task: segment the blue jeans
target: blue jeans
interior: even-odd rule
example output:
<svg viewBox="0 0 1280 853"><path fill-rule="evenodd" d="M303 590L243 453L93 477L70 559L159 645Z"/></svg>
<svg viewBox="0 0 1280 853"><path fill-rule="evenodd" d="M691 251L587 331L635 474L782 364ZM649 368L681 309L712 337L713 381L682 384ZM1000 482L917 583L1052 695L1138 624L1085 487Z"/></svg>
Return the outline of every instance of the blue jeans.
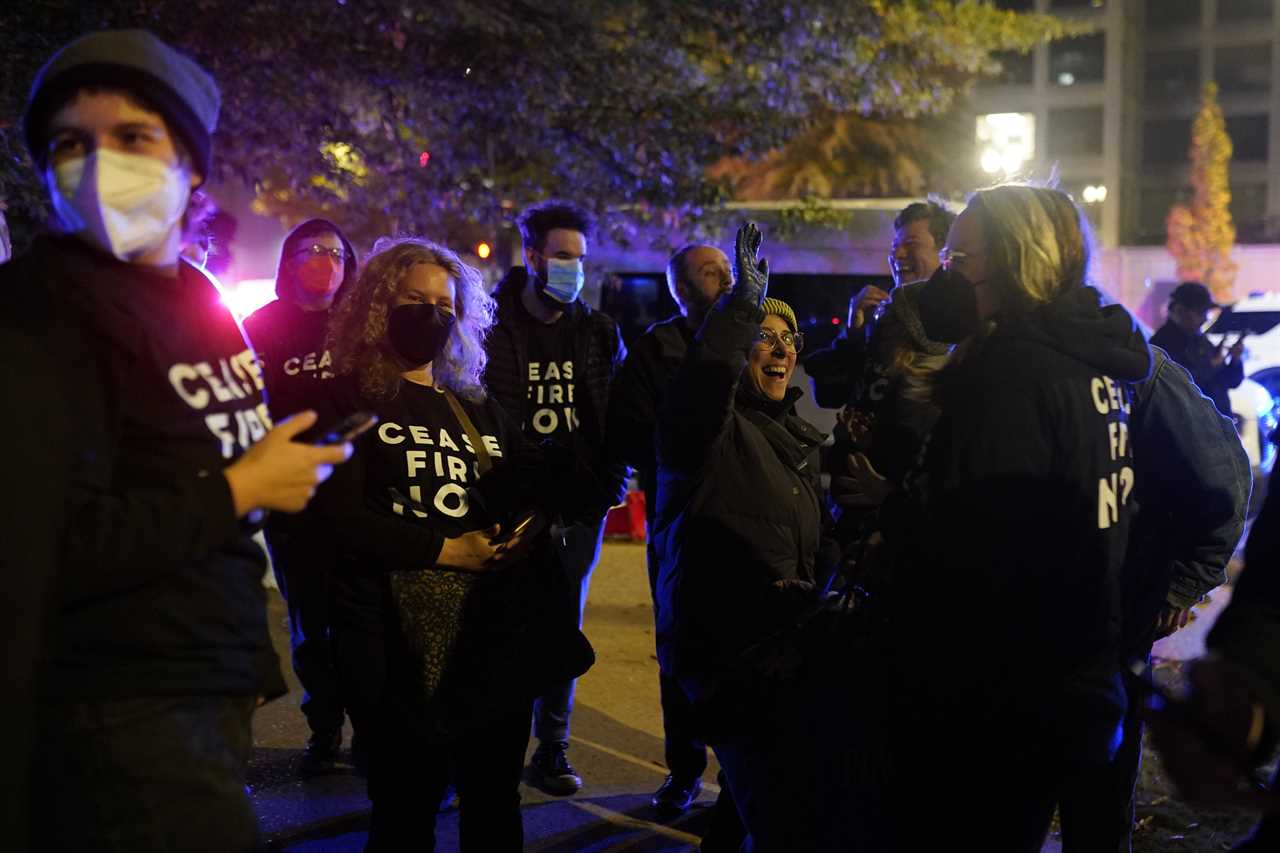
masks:
<svg viewBox="0 0 1280 853"><path fill-rule="evenodd" d="M261 849L257 821L246 792L246 771L252 747L250 722L255 703L254 697L187 696L48 703L39 706L40 730L33 767L32 829L36 849L47 851L106 851L110 853L156 853L179 850L188 853L246 853Z"/></svg>
<svg viewBox="0 0 1280 853"><path fill-rule="evenodd" d="M554 549L570 582L570 588L578 591L577 613L579 629L588 594L590 576L599 558L604 532L604 521L597 526L575 525L564 530L563 541L557 540ZM576 680L569 680L545 692L534 704L534 733L540 743L567 743L569 738L569 722L572 711Z"/></svg>

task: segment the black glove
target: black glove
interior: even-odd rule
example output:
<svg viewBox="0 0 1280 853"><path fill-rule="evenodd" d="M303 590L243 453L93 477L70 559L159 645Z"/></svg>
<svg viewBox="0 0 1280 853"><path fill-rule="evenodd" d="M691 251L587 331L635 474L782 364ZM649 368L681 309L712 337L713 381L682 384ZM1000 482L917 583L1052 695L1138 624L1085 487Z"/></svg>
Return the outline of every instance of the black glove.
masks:
<svg viewBox="0 0 1280 853"><path fill-rule="evenodd" d="M759 309L767 294L769 268L767 259L758 259L758 254L762 239L761 232L754 222L747 221L738 229L735 241L735 251L734 266L735 286L731 292L731 299L735 304L744 305L752 309Z"/></svg>

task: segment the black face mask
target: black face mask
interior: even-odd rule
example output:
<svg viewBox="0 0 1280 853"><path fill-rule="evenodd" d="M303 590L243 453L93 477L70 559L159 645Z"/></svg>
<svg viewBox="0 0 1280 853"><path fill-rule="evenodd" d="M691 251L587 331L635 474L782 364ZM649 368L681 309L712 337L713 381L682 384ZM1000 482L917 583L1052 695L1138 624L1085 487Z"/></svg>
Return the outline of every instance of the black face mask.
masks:
<svg viewBox="0 0 1280 853"><path fill-rule="evenodd" d="M980 325L974 284L958 272L940 266L918 291L917 312L925 334L930 340L942 343L959 343L977 332Z"/></svg>
<svg viewBox="0 0 1280 853"><path fill-rule="evenodd" d="M388 314L387 337L395 352L408 363L416 367L431 363L443 349L455 322L453 315L433 305L422 303L411 303L394 307Z"/></svg>

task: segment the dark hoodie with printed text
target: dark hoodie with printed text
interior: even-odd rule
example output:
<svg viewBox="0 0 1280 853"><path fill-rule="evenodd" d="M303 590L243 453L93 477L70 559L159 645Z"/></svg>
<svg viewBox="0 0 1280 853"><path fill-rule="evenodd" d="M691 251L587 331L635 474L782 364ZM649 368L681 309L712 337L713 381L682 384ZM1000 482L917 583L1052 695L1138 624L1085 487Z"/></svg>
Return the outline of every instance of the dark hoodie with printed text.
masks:
<svg viewBox="0 0 1280 853"><path fill-rule="evenodd" d="M325 346L326 327L332 311L306 311L296 303L295 282L285 278L285 259L298 241L296 235L326 231L337 234L347 254L342 283L331 305L336 306L353 285L357 275L356 257L351 245L337 225L325 219L310 219L295 227L284 240L276 277L276 299L245 319L245 329L263 367L271 415L276 422L317 404L317 391L313 383L318 380L332 378L331 358Z"/></svg>
<svg viewBox="0 0 1280 853"><path fill-rule="evenodd" d="M1064 749L1105 748L1125 705L1118 675L1122 612L1122 571L1133 507L1134 467L1128 432L1131 384L1148 376L1152 355L1130 316L1119 306L1102 307L1096 290L1082 286L1022 316L1002 319L991 333L962 347L942 378L942 414L934 430L925 464L921 507L902 537L906 558L897 571L894 615L902 685L916 708L931 708L950 719L962 714L983 721L1016 719L1053 732ZM965 665L937 668L920 665L944 648L963 648Z"/></svg>

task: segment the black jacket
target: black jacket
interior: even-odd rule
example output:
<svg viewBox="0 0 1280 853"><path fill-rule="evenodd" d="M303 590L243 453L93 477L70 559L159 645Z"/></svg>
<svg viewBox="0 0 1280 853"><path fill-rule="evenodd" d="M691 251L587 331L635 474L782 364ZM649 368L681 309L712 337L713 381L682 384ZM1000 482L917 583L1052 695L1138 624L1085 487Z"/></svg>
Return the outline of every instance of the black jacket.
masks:
<svg viewBox="0 0 1280 853"><path fill-rule="evenodd" d="M800 390L792 388L782 402L771 401L740 383L748 349L759 328L759 317L722 305L710 313L662 401L657 430L658 517L654 540L660 559L657 638L660 663L696 702L710 697L740 664L742 653L755 643L794 623L798 613L796 597L777 586L777 582L815 582L835 561L825 545L817 466L818 448L825 436L793 412Z"/></svg>
<svg viewBox="0 0 1280 853"><path fill-rule="evenodd" d="M617 325L609 315L591 309L578 300L564 308L566 317L572 325L575 338L575 363L580 365L581 377L577 384L577 407L580 426L575 432L574 454L594 471L599 479L601 511L620 499L627 472L609 464L606 445L606 426L611 382L627 355ZM497 321L486 343L488 359L484 380L487 389L517 424L525 424L528 418L527 399L528 352L522 328L520 296L527 283L527 273L524 267L513 267L494 291L497 302Z"/></svg>
<svg viewBox="0 0 1280 853"><path fill-rule="evenodd" d="M608 455L610 459L636 469L647 498L646 508L651 525L656 516L657 502L657 472L655 440L659 409L667 389L677 373L694 338L694 332L685 316L678 315L655 324L634 342L614 382L610 395L607 428Z"/></svg>
<svg viewBox="0 0 1280 853"><path fill-rule="evenodd" d="M1165 604L1188 608L1213 588L1226 581L1226 567L1242 535L1253 481L1248 458L1231 421L1220 413L1193 382L1190 375L1157 346L1152 346L1153 366L1150 378L1135 386L1130 425L1133 437L1138 508L1125 561L1125 660L1145 656L1151 647L1153 622Z"/></svg>
<svg viewBox="0 0 1280 853"><path fill-rule="evenodd" d="M1148 376L1151 356L1131 318L1121 309L1102 310L1096 290L1080 287L1026 315L1003 320L987 337L971 341L943 374L942 413L932 435L926 463L925 501L901 541L909 557L896 573L893 613L900 683L919 706L1036 720L1035 724L1089 729L1085 744L1106 746L1126 702L1118 680L1122 573L1133 507L1134 463L1128 441L1131 384ZM959 641L965 646L964 666L928 666L941 648Z"/></svg>
<svg viewBox="0 0 1280 853"><path fill-rule="evenodd" d="M1202 392L1214 402L1220 412L1228 417L1233 416L1228 391L1239 386L1244 379L1243 364L1239 359L1216 367L1209 361L1215 349L1203 334L1190 335L1172 322L1167 322L1151 336L1150 343L1164 349L1169 357L1186 369Z"/></svg>
<svg viewBox="0 0 1280 853"><path fill-rule="evenodd" d="M1268 496L1259 514L1253 521L1245 553L1246 566L1237 583L1230 604L1221 614L1210 633L1207 642L1209 649L1226 657L1245 668L1257 678L1257 689L1265 696L1276 725L1280 707L1280 496L1276 495L1277 482L1273 471L1268 484Z"/></svg>
<svg viewBox="0 0 1280 853"><path fill-rule="evenodd" d="M73 238L38 238L30 252L0 269L0 309L5 335L20 334L40 345L48 376L32 375L27 381L53 384L29 395L48 404L40 416L48 425L47 476L62 480L51 493L59 502L45 509L56 517L61 548L50 578L54 622L41 691L50 700L205 694L276 696L285 690L268 634L262 578L266 559L252 538L253 526L236 520L231 493L221 471L264 434L270 424L253 355L211 281L185 262L178 278L166 278L98 253Z"/></svg>

